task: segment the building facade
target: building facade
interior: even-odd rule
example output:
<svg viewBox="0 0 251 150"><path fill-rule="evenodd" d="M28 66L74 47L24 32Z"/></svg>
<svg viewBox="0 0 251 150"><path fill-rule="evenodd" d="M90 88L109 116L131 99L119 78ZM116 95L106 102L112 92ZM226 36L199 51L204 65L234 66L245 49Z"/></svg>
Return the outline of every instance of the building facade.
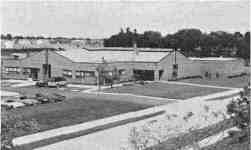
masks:
<svg viewBox="0 0 251 150"><path fill-rule="evenodd" d="M176 79L194 76L204 76L207 74L211 74L211 76L224 76L241 73L244 71L242 61L235 59L231 59L223 61L221 60L206 60L187 58L179 52L176 52L170 49L139 49L136 51L130 48L100 48L91 50L85 49L73 49L59 50L45 49L28 56L28 57L17 59L2 59L2 78L9 78L24 79L31 78L35 80L44 80L45 74L49 77L63 76L70 82L74 83L95 84L97 83L98 72L97 69L101 64L106 64L108 73L112 73L115 68L119 75L120 82L132 80L133 77L138 76L144 80L165 80Z"/></svg>

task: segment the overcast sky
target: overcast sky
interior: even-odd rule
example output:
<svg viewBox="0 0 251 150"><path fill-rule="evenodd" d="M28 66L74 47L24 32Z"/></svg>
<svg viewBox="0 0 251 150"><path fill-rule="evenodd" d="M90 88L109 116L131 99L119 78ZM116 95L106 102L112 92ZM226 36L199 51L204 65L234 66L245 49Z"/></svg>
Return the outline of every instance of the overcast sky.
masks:
<svg viewBox="0 0 251 150"><path fill-rule="evenodd" d="M249 1L217 2L173 2L104 2L46 2L39 1L41 2L2 2L1 9L2 18L1 29L3 33L8 33L22 35L39 36L37 35L50 36L82 37L85 38L104 38L119 32L121 27L129 27L132 29L136 28L140 32L147 30L153 30L160 31L164 35L168 33L173 33L180 29L187 28L199 28L204 32L222 30L230 32L240 31L241 33L248 31L249 27Z"/></svg>

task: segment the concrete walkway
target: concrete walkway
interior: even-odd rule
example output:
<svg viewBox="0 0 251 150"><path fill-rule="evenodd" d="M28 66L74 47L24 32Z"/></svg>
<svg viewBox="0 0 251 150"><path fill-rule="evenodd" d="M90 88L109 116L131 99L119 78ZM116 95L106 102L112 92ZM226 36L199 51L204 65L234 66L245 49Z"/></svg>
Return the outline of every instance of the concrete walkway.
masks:
<svg viewBox="0 0 251 150"><path fill-rule="evenodd" d="M154 100L161 101L177 101L181 99L174 99L168 98L156 97L150 96L140 95L128 93L114 93L98 92L91 92L90 93L97 94L107 95L114 96L131 96L137 98L142 98ZM88 90L88 92L84 91L82 92L87 93L88 93L90 92Z"/></svg>
<svg viewBox="0 0 251 150"><path fill-rule="evenodd" d="M20 94L16 92L13 92L1 90L0 93L0 95L4 97L8 97L19 96Z"/></svg>
<svg viewBox="0 0 251 150"><path fill-rule="evenodd" d="M49 150L47 149L54 150L60 149L69 150L77 150L83 148L95 150L104 150L102 149L111 150L118 150L122 148L127 148L127 150L131 150L129 141L131 129L135 127L139 127L144 125L155 120L162 120L166 121L166 115L176 114L181 118L189 112L193 112L195 114L199 115L199 119L203 113L201 112L204 106L210 106L210 109L217 111L224 111L226 108L226 106L232 98L230 98L218 101L206 101L204 100L210 98L209 94L208 96L192 99L188 101L181 101L177 103L173 103L168 105L163 105L156 108L161 109L165 109L166 113L162 115L139 121L123 125L109 129L93 133L88 135L75 138L52 144L44 147L37 148L37 150ZM172 124L177 124L183 125L178 132L186 132L190 128L196 126L201 128L217 122L222 120L224 118L215 118L212 120L204 122L195 118L198 121L192 121L189 123L182 123L179 121L172 121ZM235 89L230 92L229 91L221 93L221 96L232 94L239 92ZM24 141L21 136L18 141Z"/></svg>
<svg viewBox="0 0 251 150"><path fill-rule="evenodd" d="M163 108L161 107L154 107L150 108L138 111L126 113L125 114L117 115L110 117L105 118L87 122L85 123L69 126L59 128L33 134L25 136L14 138L13 141L12 140L14 146L18 146L27 144L39 141L56 137L61 135L65 135L74 133L79 132L85 130L91 129L96 127L99 126L107 125L112 123L122 121L128 119L139 117L146 115L157 113L163 111Z"/></svg>
<svg viewBox="0 0 251 150"><path fill-rule="evenodd" d="M23 87L28 86L35 85L36 82L31 80L20 80L10 79L8 80L4 80L1 82L13 83L13 84L9 86L13 87Z"/></svg>
<svg viewBox="0 0 251 150"><path fill-rule="evenodd" d="M182 85L196 86L199 87L217 88L220 89L230 89L230 90L234 89L238 89L240 88L235 88L229 87L219 86L207 85L203 84L189 83L185 82L173 81L167 81L161 80L156 82L171 84Z"/></svg>

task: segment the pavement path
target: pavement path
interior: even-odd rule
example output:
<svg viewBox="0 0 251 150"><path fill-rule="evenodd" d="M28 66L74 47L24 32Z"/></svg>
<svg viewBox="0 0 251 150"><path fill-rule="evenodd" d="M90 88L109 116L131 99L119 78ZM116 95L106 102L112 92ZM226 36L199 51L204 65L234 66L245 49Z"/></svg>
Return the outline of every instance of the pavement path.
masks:
<svg viewBox="0 0 251 150"><path fill-rule="evenodd" d="M167 81L161 80L156 82L171 84L184 85L194 86L201 87L215 88L222 89L230 89L230 90L234 89L238 89L240 88L235 88L229 87L219 86L207 85L203 84L189 83L185 82L173 81Z"/></svg>
<svg viewBox="0 0 251 150"><path fill-rule="evenodd" d="M1 94L0 95L4 97L10 97L15 96L19 96L20 94L16 92L13 92L1 90L0 92Z"/></svg>

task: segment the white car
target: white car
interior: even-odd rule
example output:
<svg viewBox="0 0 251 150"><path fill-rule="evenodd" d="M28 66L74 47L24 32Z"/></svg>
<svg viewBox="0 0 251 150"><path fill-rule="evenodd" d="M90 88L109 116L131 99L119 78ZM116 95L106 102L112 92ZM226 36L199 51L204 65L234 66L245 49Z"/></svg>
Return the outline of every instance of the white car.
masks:
<svg viewBox="0 0 251 150"><path fill-rule="evenodd" d="M34 105L39 103L37 100L33 99L24 99L17 101L23 103L26 105Z"/></svg>
<svg viewBox="0 0 251 150"><path fill-rule="evenodd" d="M49 79L47 83L48 87L61 87L66 86L67 82L65 78L61 77L51 77L53 78Z"/></svg>
<svg viewBox="0 0 251 150"><path fill-rule="evenodd" d="M24 103L13 100L4 100L6 101L2 101L1 104L1 105L6 107L9 108L16 108L25 106L25 104Z"/></svg>

